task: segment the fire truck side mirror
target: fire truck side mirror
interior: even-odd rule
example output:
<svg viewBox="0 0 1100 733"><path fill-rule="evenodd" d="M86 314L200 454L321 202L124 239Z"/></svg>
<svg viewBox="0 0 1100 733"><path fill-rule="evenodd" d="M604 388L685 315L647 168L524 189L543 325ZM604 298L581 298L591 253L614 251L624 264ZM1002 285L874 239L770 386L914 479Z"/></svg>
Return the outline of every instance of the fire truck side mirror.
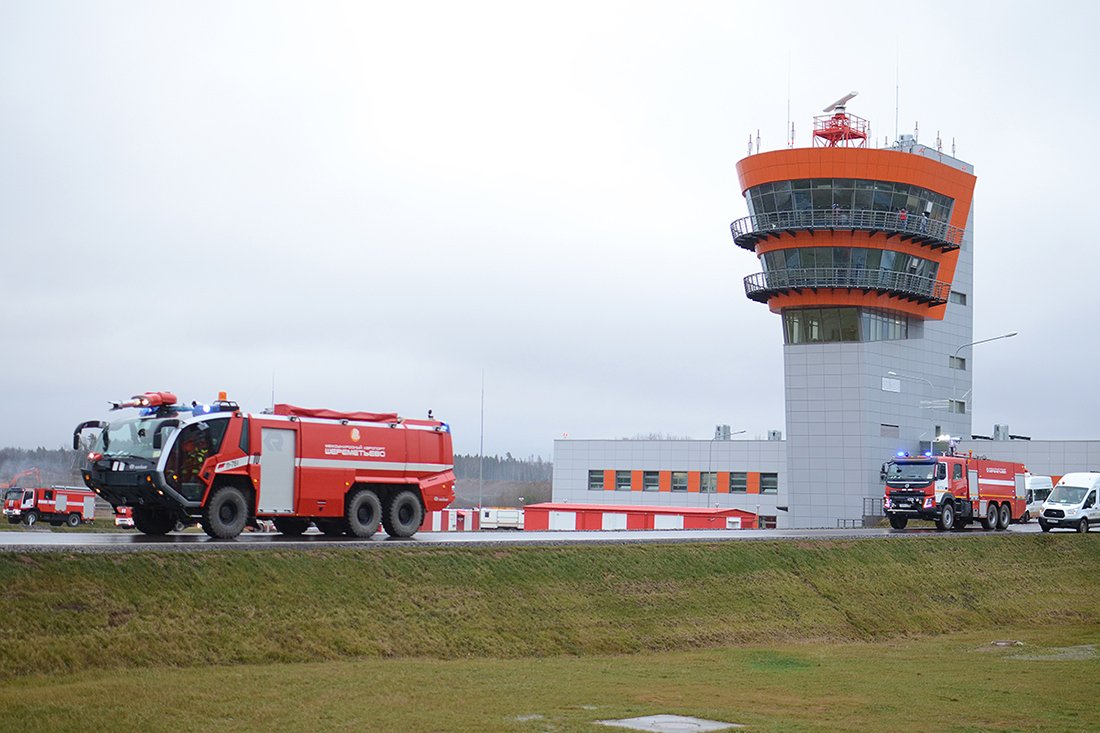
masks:
<svg viewBox="0 0 1100 733"><path fill-rule="evenodd" d="M74 431L73 436L73 450L82 450L81 437L84 430L91 429L104 429L107 424L101 421L86 421L86 422L79 424Z"/></svg>
<svg viewBox="0 0 1100 733"><path fill-rule="evenodd" d="M880 467L880 481L885 481L887 477L887 468L886 463L882 463Z"/></svg>
<svg viewBox="0 0 1100 733"><path fill-rule="evenodd" d="M161 425L155 432L153 438L153 446L154 450L161 450L168 437L171 436L176 429L174 426L166 425Z"/></svg>

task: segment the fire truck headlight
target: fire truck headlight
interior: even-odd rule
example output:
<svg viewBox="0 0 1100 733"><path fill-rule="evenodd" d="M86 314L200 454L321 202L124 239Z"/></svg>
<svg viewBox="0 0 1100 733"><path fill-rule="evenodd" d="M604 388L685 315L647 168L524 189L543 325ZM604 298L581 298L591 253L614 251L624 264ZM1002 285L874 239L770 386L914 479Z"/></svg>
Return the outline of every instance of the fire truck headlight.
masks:
<svg viewBox="0 0 1100 733"><path fill-rule="evenodd" d="M932 508L935 503L934 497L927 497L924 502L924 508Z"/></svg>

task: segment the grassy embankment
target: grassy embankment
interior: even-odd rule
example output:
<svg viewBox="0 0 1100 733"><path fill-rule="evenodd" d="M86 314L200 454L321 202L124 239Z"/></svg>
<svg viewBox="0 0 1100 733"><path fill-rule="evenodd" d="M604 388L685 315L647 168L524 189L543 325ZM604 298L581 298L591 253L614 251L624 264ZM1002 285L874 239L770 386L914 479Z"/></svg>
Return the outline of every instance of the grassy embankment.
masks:
<svg viewBox="0 0 1100 733"><path fill-rule="evenodd" d="M1014 655L1100 641L1100 544L1089 537L1026 535L970 539L943 537L890 541L484 549L330 549L315 551L0 555L0 687L7 688L0 727L83 730L94 724L145 730L237 729L500 730L585 730L593 719L663 712L695 714L752 724L756 730L1045 728L1051 730L1088 729L1100 663L1086 651L1069 659L1019 660ZM989 651L988 641L1009 636L1028 642L1023 648ZM1076 690L1051 708L1041 702L1059 691Z"/></svg>

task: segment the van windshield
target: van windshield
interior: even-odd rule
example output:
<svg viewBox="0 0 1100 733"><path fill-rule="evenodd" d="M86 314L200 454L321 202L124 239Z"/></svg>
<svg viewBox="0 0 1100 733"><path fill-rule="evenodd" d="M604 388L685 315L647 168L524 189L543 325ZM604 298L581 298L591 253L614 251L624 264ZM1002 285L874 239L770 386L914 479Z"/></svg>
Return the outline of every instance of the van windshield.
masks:
<svg viewBox="0 0 1100 733"><path fill-rule="evenodd" d="M1065 485L1060 485L1054 488L1047 501L1051 503L1073 505L1081 503L1087 491L1087 488Z"/></svg>

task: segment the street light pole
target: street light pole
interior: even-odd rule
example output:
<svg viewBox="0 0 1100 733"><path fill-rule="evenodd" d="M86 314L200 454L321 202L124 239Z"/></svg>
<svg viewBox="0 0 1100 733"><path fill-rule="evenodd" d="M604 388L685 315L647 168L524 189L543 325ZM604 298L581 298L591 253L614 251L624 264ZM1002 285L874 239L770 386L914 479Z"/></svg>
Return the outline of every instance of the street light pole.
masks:
<svg viewBox="0 0 1100 733"><path fill-rule="evenodd" d="M1005 334L989 338L979 340L964 344L958 347L954 352L953 359L957 360L959 352L964 349L972 346L997 340L1005 339L1017 336L1019 332L1011 332ZM953 375L952 382L952 403L956 402L957 380ZM968 390L967 394L972 393L973 386ZM953 404L949 406L949 412L954 406Z"/></svg>
<svg viewBox="0 0 1100 733"><path fill-rule="evenodd" d="M903 375L893 371L888 371L886 375L902 379L907 379L915 381L921 381L927 384L933 391L936 389L934 384L928 379L921 377L909 375ZM936 441L935 419L932 416L929 434L930 451L934 451L934 445ZM932 408L930 406L930 413Z"/></svg>

